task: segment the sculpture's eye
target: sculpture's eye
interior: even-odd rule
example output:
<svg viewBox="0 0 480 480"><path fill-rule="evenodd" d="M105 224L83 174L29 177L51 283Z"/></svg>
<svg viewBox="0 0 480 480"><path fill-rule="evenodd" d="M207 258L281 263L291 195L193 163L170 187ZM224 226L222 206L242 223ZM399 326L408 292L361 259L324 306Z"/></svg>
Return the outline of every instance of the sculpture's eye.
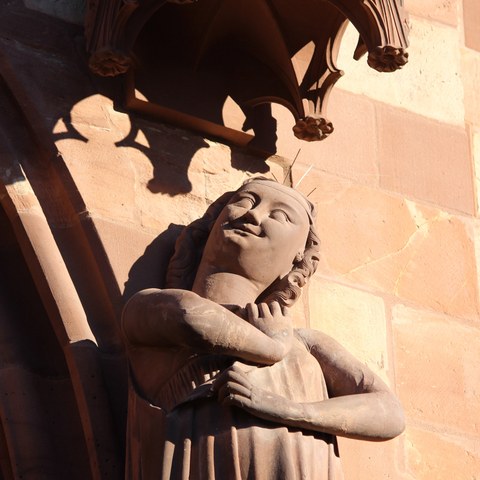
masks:
<svg viewBox="0 0 480 480"><path fill-rule="evenodd" d="M252 208L255 204L255 200L252 196L246 195L239 197L231 204L243 208L248 209Z"/></svg>
<svg viewBox="0 0 480 480"><path fill-rule="evenodd" d="M280 209L271 210L270 217L282 223L285 223L290 221L289 217L285 211Z"/></svg>

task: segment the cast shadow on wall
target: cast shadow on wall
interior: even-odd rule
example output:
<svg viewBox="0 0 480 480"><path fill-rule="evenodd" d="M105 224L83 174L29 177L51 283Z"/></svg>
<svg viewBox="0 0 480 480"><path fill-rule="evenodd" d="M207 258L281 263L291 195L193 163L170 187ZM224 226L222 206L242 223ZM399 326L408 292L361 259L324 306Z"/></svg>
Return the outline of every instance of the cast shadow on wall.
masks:
<svg viewBox="0 0 480 480"><path fill-rule="evenodd" d="M182 225L170 224L168 228L154 239L146 248L144 253L137 259L130 269L123 293L123 298L126 303L136 292L149 288L165 288L165 277L169 261L174 251L175 242L183 227Z"/></svg>
<svg viewBox="0 0 480 480"><path fill-rule="evenodd" d="M34 49L29 53L13 45L6 45L8 61L18 77L15 82L23 87L40 115L44 126L51 134L51 142L61 147L61 140L78 140L78 150L101 135L111 149L133 149L145 156L153 168L152 178L146 184L151 193L164 193L172 196L190 192L192 187L188 174L192 159L199 150L210 145L193 131L183 130L167 125L146 112L138 113L127 107L127 74L112 78L96 76L89 69L83 28L29 10L19 3L18 10L11 19L7 16L1 23L3 30L14 37L20 32L26 32L24 41L19 40L19 45L39 44L45 53L41 55ZM242 83L231 61L226 79L219 74L226 67L223 62L226 52L213 52L195 78L186 75L182 84L178 72L169 78L169 72L162 70L158 62L138 76L136 87L141 95L154 102L173 102L176 97L180 100L179 109L185 101L193 110L193 114L203 111L211 122L222 123L225 104L228 97L232 98L231 77L235 78L237 83ZM265 162L266 158L276 151L276 121L273 117L270 103L252 107L236 107L242 119L237 133L245 135L245 131L256 134L248 137L247 147L233 150L228 168L265 174L269 169ZM145 44L153 45L150 36L158 25L152 21L138 39L138 61L148 65L149 55L155 56L156 50L145 50ZM114 110L123 114L124 119L108 119L110 104ZM119 159L129 159L125 150L120 155L111 157L112 164ZM27 53L31 64L28 71L21 67ZM88 102L87 109L78 113L78 106ZM115 131L117 120L123 123L120 133ZM247 159L245 153L254 151L255 155ZM91 123L90 128L83 128L82 122ZM22 29L17 26L21 19ZM99 101L96 96L106 97ZM100 154L108 155L106 149Z"/></svg>
<svg viewBox="0 0 480 480"><path fill-rule="evenodd" d="M192 185L189 179L189 171L193 157L202 149L209 148L210 143L194 132L179 129L125 109L123 101L123 78L97 78L85 68L81 72L83 79L75 79L75 83L81 83L79 90L72 89L63 97L66 101L70 96L70 104L52 101L54 110L47 118L54 143L64 140L75 140L86 144L94 139L88 137L90 132L82 126L84 110L96 109L103 114L106 107L105 99L99 102L95 97L99 95L112 101L114 111L123 116L123 133L113 132L108 138L108 148L112 148L112 162L122 159L129 160L128 152L115 156L114 149L132 149L142 154L152 165L152 176L147 183L148 190L155 194L160 193L174 196L192 191ZM230 166L238 170L253 173L265 173L270 170L264 160L270 155L263 149L258 149L255 136L251 147L231 149ZM111 120L102 119L97 127L107 129L112 128ZM256 110L268 117L270 104ZM250 120L258 123L260 116L254 116ZM55 128L60 121L63 125L63 129ZM116 140L120 134L120 139Z"/></svg>
<svg viewBox="0 0 480 480"><path fill-rule="evenodd" d="M173 196L190 192L192 188L188 173L194 155L203 148L209 148L209 144L201 137L186 131L182 131L160 124L156 124L130 114L129 118L131 127L129 133L121 140L115 143L116 148L133 148L142 153L150 162L153 168L153 173L147 184L148 191L155 194L161 193ZM235 169L252 173L266 173L269 169L262 156L247 156L244 149L236 150L231 149L230 165ZM137 139L141 133L145 138L147 142L139 142Z"/></svg>
<svg viewBox="0 0 480 480"><path fill-rule="evenodd" d="M164 273L180 227L173 224L151 243L131 268L129 278L122 292L94 216L89 214L88 194L101 199L103 187L112 201L116 202L115 189L123 188L122 181L134 183L135 179L129 156L136 155L139 168L151 167L152 176L142 188L148 188L150 192L174 195L191 192L192 188L188 175L192 159L198 150L209 146L200 136L139 117L123 109L123 79L100 79L89 72L82 28L28 9L21 0L13 0L0 17L0 81L1 129L7 154L2 156L2 164L8 165L1 180L9 187L23 177L12 173L22 173L30 182L52 237L52 245L58 248L96 342L66 342L64 347L76 373L63 372L66 383L76 385L67 410L78 417L76 427L72 420L48 424L54 438L75 437L75 442L63 442L64 458L74 458L79 465L89 465L88 456L93 452L91 468L103 474L97 478L122 478L127 402L127 369L119 327L119 319L124 300L143 288L163 286ZM262 159L252 160L240 152L231 155L231 166L237 169L264 173L268 168ZM48 390L50 380L47 376L29 381L30 388L48 392L50 405L63 405L61 413L67 412L64 393L55 394ZM46 311L43 335L56 345L55 355L63 356L57 334L64 326L57 327L57 317ZM89 474L78 469L58 478L85 478ZM34 328L23 333L29 341L38 342ZM38 290L42 302L50 306L46 288ZM47 281L40 270L33 269L34 280ZM53 351L47 350L46 358L59 366ZM28 246L31 238L22 233L21 239ZM13 209L14 217L6 219L5 223L19 220ZM27 321L38 322L38 317L29 315ZM91 401L79 409L76 402ZM118 113L111 115L111 104ZM57 451L48 452L54 459ZM128 171L129 178L120 174ZM52 418L60 418L52 411ZM68 423L70 431L64 432Z"/></svg>
<svg viewBox="0 0 480 480"><path fill-rule="evenodd" d="M123 293L119 287L102 241L90 216L85 214L86 206L85 189L98 198L102 195L101 189L122 189L127 181L130 189L140 174L150 192L173 196L190 192L193 188L188 177L192 159L200 149L209 148L209 144L199 136L126 111L124 105L124 78L101 78L89 71L83 28L28 9L21 0L13 0L0 18L0 97L8 104L2 125L15 153L11 158L21 158L22 166L32 180L36 181L34 188L47 220L54 226L63 215L67 226L75 214L81 221L81 234L72 233L73 242L64 239L74 228L56 228L54 234L67 266L71 272L82 303L85 307L92 331L99 331L97 323L105 326L98 335L100 344L112 345L112 338L118 338L118 316L123 305ZM261 156L252 157L237 149L232 151L230 162L224 169L266 173L268 167ZM126 294L150 285L148 281L137 276L133 267L133 278L128 284ZM168 230L158 241L161 251L173 239L175 230ZM90 278L96 278L105 288L97 288ZM99 304L105 305L106 314L99 314ZM131 172L140 167L143 172ZM13 175L9 181L16 181Z"/></svg>

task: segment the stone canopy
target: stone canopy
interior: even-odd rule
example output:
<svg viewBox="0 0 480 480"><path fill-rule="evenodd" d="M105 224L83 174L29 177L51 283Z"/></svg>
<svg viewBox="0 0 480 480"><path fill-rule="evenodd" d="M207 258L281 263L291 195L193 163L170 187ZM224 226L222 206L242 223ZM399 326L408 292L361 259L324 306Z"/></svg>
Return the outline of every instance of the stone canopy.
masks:
<svg viewBox="0 0 480 480"><path fill-rule="evenodd" d="M128 108L174 124L221 137L239 144L245 144L253 138L243 133L252 128L260 147L268 151L274 150L270 136L275 134L274 120L267 106L272 103L280 104L289 110L294 119L293 133L298 138L308 141L324 140L333 130L333 124L326 118L326 105L330 90L343 73L336 65L337 54L344 31L349 20L361 34L353 56L357 60L368 51L368 65L381 72L393 72L408 62L406 21L402 3L397 0L346 1L342 0L288 2L281 0L266 2L254 0L242 1L202 0L194 3L177 1L133 1L109 0L89 2L86 24L90 69L101 76L115 76L128 73L125 104ZM234 125L222 109L229 98L241 109L244 116L243 124Z"/></svg>

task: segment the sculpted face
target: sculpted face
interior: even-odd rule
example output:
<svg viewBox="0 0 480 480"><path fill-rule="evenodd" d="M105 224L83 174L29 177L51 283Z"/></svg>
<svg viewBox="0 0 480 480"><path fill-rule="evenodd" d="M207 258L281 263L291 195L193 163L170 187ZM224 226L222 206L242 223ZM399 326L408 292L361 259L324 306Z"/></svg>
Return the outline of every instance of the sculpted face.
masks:
<svg viewBox="0 0 480 480"><path fill-rule="evenodd" d="M292 189L273 182L259 180L247 184L236 192L220 214L211 232L205 248L204 257L218 266L221 270L239 274L251 280L268 286L275 280L289 273L296 255L303 253L310 225L306 202L303 197Z"/></svg>

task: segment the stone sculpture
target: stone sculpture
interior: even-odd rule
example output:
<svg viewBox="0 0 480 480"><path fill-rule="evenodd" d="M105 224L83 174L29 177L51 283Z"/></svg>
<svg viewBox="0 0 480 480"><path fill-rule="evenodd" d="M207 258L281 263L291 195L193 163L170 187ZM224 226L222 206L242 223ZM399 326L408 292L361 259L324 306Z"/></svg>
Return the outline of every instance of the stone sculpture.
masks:
<svg viewBox="0 0 480 480"><path fill-rule="evenodd" d="M137 479L243 479L284 480L305 478L311 480L342 478L336 442L336 435L369 440L386 440L400 434L404 427L403 413L398 401L383 381L326 334L308 329L294 329L288 311L318 264L319 242L315 229L313 205L297 191L264 178L257 178L249 181L236 191L225 194L210 206L203 218L188 226L179 238L167 277L168 290L151 289L140 292L131 299L124 310L123 327L128 349L131 373L128 444L127 477Z"/></svg>

